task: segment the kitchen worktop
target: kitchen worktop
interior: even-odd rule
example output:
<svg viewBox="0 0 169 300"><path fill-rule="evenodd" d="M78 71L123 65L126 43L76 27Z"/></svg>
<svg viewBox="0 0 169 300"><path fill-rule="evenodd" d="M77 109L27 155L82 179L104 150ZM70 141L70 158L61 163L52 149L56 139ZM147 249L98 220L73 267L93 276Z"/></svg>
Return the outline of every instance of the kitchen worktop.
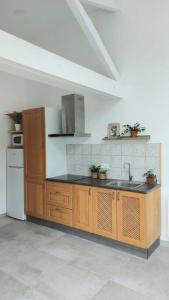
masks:
<svg viewBox="0 0 169 300"><path fill-rule="evenodd" d="M47 181L58 182L76 184L90 186L94 187L110 189L117 190L121 190L133 192L137 193L141 193L146 194L151 192L155 189L159 188L160 186L160 184L158 184L151 186L145 183L144 185L144 183L140 186L136 188L133 188L114 186L107 185L113 181L118 181L114 179L101 180L99 179L92 179L91 177L76 175L70 174L66 174L64 175L63 175L51 178L48 178Z"/></svg>

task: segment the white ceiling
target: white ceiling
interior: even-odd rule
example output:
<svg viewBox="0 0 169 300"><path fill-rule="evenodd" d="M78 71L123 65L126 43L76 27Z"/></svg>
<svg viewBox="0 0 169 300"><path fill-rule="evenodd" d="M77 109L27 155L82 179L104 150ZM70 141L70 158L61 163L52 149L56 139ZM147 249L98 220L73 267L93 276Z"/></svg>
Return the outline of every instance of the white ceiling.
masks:
<svg viewBox="0 0 169 300"><path fill-rule="evenodd" d="M80 28L65 0L0 0L0 29L6 31L32 43L64 57L99 72L104 73L98 60L93 50L90 46L84 34ZM85 5L85 8L90 15L98 9L90 5Z"/></svg>
<svg viewBox="0 0 169 300"><path fill-rule="evenodd" d="M63 23L71 21L74 18L65 0L0 0L0 29L9 32L27 40L33 39L38 40L39 35L43 34L44 35L49 33L49 31L55 33L58 29L58 25L61 29ZM85 5L85 8L89 13L97 9L93 8L95 7Z"/></svg>

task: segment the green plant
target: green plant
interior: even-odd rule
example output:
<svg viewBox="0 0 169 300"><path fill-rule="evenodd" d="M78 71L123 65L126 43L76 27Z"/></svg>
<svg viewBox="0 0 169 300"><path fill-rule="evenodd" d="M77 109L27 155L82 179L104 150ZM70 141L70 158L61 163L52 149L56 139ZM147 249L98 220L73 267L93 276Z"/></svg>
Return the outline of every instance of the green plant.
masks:
<svg viewBox="0 0 169 300"><path fill-rule="evenodd" d="M21 112L17 112L15 111L11 113L6 114L14 121L15 124L21 124L22 122L22 113Z"/></svg>
<svg viewBox="0 0 169 300"><path fill-rule="evenodd" d="M93 173L98 173L99 172L101 167L100 166L99 164L98 166L94 164L90 166L90 171Z"/></svg>
<svg viewBox="0 0 169 300"><path fill-rule="evenodd" d="M125 128L125 129L123 133L123 135L128 134L126 133L134 131L137 132L142 132L146 130L146 128L145 127L140 125L140 123L136 122L138 123L136 123L132 126L128 124L122 126Z"/></svg>
<svg viewBox="0 0 169 300"><path fill-rule="evenodd" d="M152 172L154 171L150 169L150 171L149 169L146 173L145 172L143 176L147 178L152 178L155 184L156 182L157 184L157 176Z"/></svg>

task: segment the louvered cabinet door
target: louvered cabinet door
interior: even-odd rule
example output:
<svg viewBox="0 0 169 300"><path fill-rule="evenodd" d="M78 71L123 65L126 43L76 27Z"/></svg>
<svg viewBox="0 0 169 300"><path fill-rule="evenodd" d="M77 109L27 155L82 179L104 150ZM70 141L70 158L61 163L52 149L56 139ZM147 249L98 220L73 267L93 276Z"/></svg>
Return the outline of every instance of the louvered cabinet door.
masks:
<svg viewBox="0 0 169 300"><path fill-rule="evenodd" d="M117 213L118 239L119 241L134 245L140 247L145 248L146 244L145 239L146 241L146 232L145 228L146 224L145 218L146 214L145 203L145 196L146 195L137 193L122 191L118 191L117 194Z"/></svg>
<svg viewBox="0 0 169 300"><path fill-rule="evenodd" d="M102 236L114 239L116 239L116 192L113 190L103 189L99 188L95 189L95 187L92 191L93 207L94 231L94 233L95 233Z"/></svg>

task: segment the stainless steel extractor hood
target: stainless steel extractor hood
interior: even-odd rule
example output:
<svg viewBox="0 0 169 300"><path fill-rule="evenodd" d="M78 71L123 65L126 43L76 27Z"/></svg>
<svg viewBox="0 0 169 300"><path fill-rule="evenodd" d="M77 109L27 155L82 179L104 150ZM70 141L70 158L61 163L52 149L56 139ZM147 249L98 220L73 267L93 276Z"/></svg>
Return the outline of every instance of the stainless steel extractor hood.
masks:
<svg viewBox="0 0 169 300"><path fill-rule="evenodd" d="M51 137L67 137L71 136L78 137L90 137L90 134L85 133L85 111L84 100L84 96L79 95L75 94L70 94L72 95L67 95L62 97L62 132L60 133L52 134L48 136Z"/></svg>

